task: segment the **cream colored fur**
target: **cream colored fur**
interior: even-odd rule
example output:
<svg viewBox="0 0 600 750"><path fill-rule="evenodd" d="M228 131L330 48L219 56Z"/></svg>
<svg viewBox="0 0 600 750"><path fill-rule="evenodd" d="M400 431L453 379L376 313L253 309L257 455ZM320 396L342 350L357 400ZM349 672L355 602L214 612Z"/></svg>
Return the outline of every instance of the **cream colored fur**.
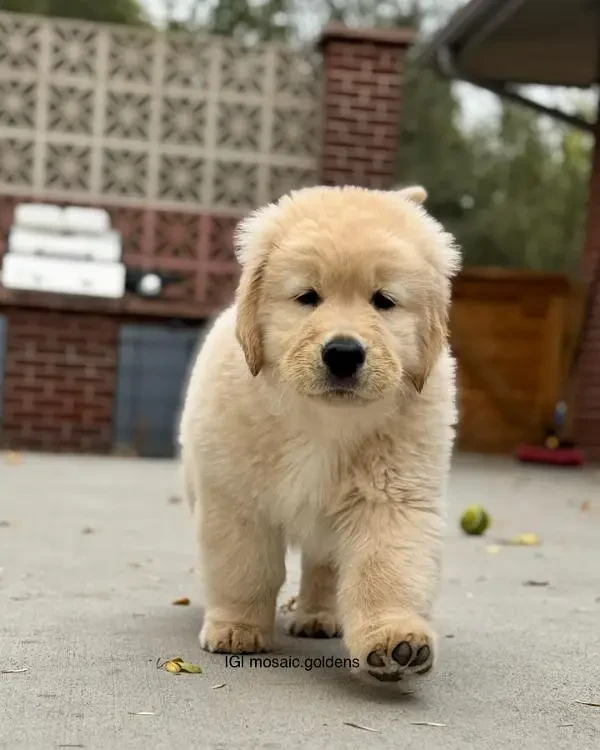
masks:
<svg viewBox="0 0 600 750"><path fill-rule="evenodd" d="M196 516L207 608L200 638L206 650L230 653L263 651L272 648L276 597L285 577L285 549L292 544L302 549L302 579L297 609L290 614L289 632L306 636L332 636L341 633L351 657L359 658L362 670L381 680L399 680L404 674L428 672L434 660L435 637L430 620L439 572L444 515L444 498L455 423L454 365L445 342L451 278L460 263L453 241L421 206L426 192L418 187L392 192L320 187L299 190L249 217L237 235L238 256L243 268L236 302L217 319L198 357L188 389L180 430L185 490ZM322 345L336 334L352 335L366 346L367 358L354 393L344 395L330 391L321 358ZM390 310L375 309L370 298L380 289L398 303ZM317 290L322 301L315 308L300 304L295 299L309 288Z"/></svg>

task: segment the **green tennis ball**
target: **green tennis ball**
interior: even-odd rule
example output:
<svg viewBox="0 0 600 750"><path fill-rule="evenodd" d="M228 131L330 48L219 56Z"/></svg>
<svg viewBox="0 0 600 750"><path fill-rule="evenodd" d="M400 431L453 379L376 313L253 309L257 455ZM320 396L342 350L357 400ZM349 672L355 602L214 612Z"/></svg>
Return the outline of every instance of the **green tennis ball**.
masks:
<svg viewBox="0 0 600 750"><path fill-rule="evenodd" d="M471 505L463 513L460 520L460 525L464 532L470 535L482 535L487 529L490 523L490 517L483 507L479 505Z"/></svg>

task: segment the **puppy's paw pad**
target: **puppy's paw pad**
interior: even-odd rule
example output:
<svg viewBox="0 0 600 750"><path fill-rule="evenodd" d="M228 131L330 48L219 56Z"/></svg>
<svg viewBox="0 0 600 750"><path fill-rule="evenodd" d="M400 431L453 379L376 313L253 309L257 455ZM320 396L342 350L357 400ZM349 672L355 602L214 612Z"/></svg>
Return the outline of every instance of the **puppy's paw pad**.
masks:
<svg viewBox="0 0 600 750"><path fill-rule="evenodd" d="M410 628L388 626L377 632L377 642L372 645L362 663L362 670L367 672L371 677L383 682L397 682L410 675L424 675L432 669L434 662L434 636L426 622L410 622Z"/></svg>
<svg viewBox="0 0 600 750"><path fill-rule="evenodd" d="M270 640L260 629L255 626L237 623L215 622L208 621L204 624L199 637L201 647L207 651L215 653L240 654L261 653L270 650Z"/></svg>
<svg viewBox="0 0 600 750"><path fill-rule="evenodd" d="M326 612L322 612L314 614L305 613L301 610L297 610L290 614L286 624L286 629L289 634L296 637L317 638L328 638L339 637L341 634L341 626L337 621L334 614Z"/></svg>

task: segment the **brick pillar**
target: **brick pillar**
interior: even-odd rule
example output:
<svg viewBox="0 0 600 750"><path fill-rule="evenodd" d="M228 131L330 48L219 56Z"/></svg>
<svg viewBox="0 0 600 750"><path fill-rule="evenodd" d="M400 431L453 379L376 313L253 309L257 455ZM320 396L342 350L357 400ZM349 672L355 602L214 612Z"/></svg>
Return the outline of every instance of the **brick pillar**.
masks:
<svg viewBox="0 0 600 750"><path fill-rule="evenodd" d="M7 323L3 394L4 402L1 441L4 447L16 449L101 453L111 450L113 405L116 377L118 334L119 325L116 317L25 308L1 308Z"/></svg>
<svg viewBox="0 0 600 750"><path fill-rule="evenodd" d="M402 72L406 53L414 38L414 32L407 28L381 29L354 29L338 24L326 26L321 39L321 47L324 58L324 74L325 80L322 167L322 183L330 185L352 184L381 188L391 188L395 178L396 151L401 112Z"/></svg>
<svg viewBox="0 0 600 750"><path fill-rule="evenodd" d="M600 461L600 111L598 122L589 193L587 235L583 261L584 278L588 285L587 309L576 376L576 391L574 409L574 437L589 459L593 461Z"/></svg>

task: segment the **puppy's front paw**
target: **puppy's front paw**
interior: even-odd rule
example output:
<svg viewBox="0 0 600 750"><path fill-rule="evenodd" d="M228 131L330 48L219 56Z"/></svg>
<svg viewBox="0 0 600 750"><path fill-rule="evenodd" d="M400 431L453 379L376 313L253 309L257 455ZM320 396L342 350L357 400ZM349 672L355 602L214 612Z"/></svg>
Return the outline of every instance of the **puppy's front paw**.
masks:
<svg viewBox="0 0 600 750"><path fill-rule="evenodd" d="M301 610L296 610L290 614L286 623L286 629L289 634L297 637L318 638L328 638L339 637L341 634L341 626L337 620L334 613L324 611L322 612L310 614L306 613Z"/></svg>
<svg viewBox="0 0 600 750"><path fill-rule="evenodd" d="M435 656L435 635L427 622L418 615L412 615L394 622L389 621L380 626L369 627L362 637L360 635L354 637L350 646L350 654L359 658L361 671L382 682L397 682L410 675L424 675L432 669Z"/></svg>
<svg viewBox="0 0 600 750"><path fill-rule="evenodd" d="M234 654L259 653L265 652L271 649L271 637L256 626L229 622L206 620L201 630L199 638L201 647L209 652Z"/></svg>

